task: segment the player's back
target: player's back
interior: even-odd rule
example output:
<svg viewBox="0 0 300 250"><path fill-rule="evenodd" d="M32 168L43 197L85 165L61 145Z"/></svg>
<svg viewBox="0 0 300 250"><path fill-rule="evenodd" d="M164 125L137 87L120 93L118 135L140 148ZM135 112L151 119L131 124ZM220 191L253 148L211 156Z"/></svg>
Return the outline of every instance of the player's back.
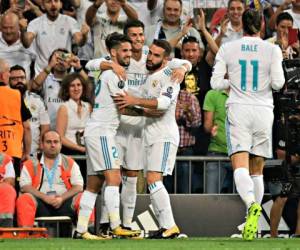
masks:
<svg viewBox="0 0 300 250"><path fill-rule="evenodd" d="M123 93L124 90L127 90L127 81L120 81L116 74L112 70L108 70L103 72L100 77L95 88L95 102L91 116L87 123L85 131L85 135L96 135L115 135L117 129L119 125L120 120L120 116L116 105L113 100L112 96L114 96L119 93Z"/></svg>
<svg viewBox="0 0 300 250"><path fill-rule="evenodd" d="M272 88L277 89L281 88L284 82L281 63L282 59L280 48L277 46L269 43L257 37L251 37L245 36L238 40L224 44L220 49L220 53L226 63L229 80L231 89L227 104L236 103L250 105L259 105L273 107Z"/></svg>

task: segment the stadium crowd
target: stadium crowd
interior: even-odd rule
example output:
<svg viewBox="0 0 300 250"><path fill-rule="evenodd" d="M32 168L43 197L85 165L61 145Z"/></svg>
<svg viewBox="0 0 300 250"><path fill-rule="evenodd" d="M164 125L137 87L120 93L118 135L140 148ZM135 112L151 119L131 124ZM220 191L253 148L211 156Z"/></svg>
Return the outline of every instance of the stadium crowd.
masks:
<svg viewBox="0 0 300 250"><path fill-rule="evenodd" d="M272 59L280 64L282 60L300 57L299 33L300 25L300 0L228 0L228 5L214 10L194 7L193 1L167 0L128 1L123 0L1 0L0 8L0 226L33 226L35 216L68 215L78 219L75 238L92 239L110 239L109 228L116 236L135 237L141 233L130 228L135 206L137 191L148 192L160 227L154 238L171 238L180 233L173 216L168 193L232 193L235 180L239 194L243 193L236 180L238 160L233 162L234 170L228 161L208 163L203 174L203 164L195 161L190 168L189 162L179 161L176 165L176 181L172 175L176 156L226 156L230 154L226 140L226 102L231 99L229 85L223 90L216 90L217 78L212 66L220 67L221 55L225 58L224 45L242 39L245 34L242 17L246 10L255 10L261 16L259 29L251 26L261 38L282 52ZM280 218L287 198L282 196L280 187L272 182L269 188L275 202L271 212L271 237L277 237ZM101 191L101 198L100 236L89 234L88 229L94 222L94 208L97 195ZM250 171L251 182L260 188L254 191L257 204L261 203L264 192L263 171ZM280 139L273 141L274 158L284 159L285 149ZM300 208L298 208L299 221L294 233L300 237ZM72 155L87 155L75 163ZM296 165L300 160L296 149L293 156ZM262 161L254 160L249 164L260 165ZM246 205L251 208L252 201L247 200ZM261 155L270 159L271 154ZM252 46L244 50L253 51ZM139 173L144 170L145 178ZM120 203L123 209L120 217Z"/></svg>

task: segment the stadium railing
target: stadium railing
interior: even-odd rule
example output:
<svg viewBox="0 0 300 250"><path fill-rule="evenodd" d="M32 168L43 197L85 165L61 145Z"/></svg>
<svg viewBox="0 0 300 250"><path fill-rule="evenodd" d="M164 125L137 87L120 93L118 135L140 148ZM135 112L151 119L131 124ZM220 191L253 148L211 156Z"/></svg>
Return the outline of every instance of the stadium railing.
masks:
<svg viewBox="0 0 300 250"><path fill-rule="evenodd" d="M189 189L188 187L189 192L187 193L192 193L192 188L193 168L198 167L202 168L202 181L201 185L203 186L203 193L206 193L205 187L206 187L206 174L207 163L210 162L217 162L218 164L219 177L218 182L218 190L221 190L220 185L221 187L220 175L221 163L224 162L228 162L230 161L228 157L216 156L177 156L176 159L176 165L174 169L173 176L174 174L174 193L176 193L177 189L177 163L180 161L184 161L188 162L189 174ZM282 164L282 160L266 160L265 165L265 167L269 167L278 166ZM76 160L84 160L87 158L83 155L72 155L72 157ZM236 193L236 188L235 190L234 182L232 182L232 187L233 193Z"/></svg>

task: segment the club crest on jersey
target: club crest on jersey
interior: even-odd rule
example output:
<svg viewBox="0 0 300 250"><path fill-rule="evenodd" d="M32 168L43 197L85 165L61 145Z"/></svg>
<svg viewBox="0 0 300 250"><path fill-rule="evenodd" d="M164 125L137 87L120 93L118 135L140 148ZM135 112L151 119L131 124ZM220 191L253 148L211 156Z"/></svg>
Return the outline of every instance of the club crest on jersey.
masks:
<svg viewBox="0 0 300 250"><path fill-rule="evenodd" d="M173 87L168 87L167 90L168 93L171 94L173 93Z"/></svg>
<svg viewBox="0 0 300 250"><path fill-rule="evenodd" d="M125 82L122 80L121 79L118 83L118 87L121 89L123 89L125 86Z"/></svg>
<svg viewBox="0 0 300 250"><path fill-rule="evenodd" d="M158 80L153 80L152 82L152 86L155 87L158 85Z"/></svg>

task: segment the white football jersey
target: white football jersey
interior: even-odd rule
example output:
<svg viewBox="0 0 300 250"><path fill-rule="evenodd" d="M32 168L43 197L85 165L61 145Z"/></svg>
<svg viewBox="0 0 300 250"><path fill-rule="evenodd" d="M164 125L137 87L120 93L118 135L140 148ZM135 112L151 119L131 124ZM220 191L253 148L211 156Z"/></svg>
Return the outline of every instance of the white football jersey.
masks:
<svg viewBox="0 0 300 250"><path fill-rule="evenodd" d="M50 128L54 130L55 130L56 126L56 122L57 112L60 106L63 102L63 100L62 99L58 97L61 86L60 81L61 83L61 79L56 79L52 73L50 73L45 80L43 84L42 94L50 119Z"/></svg>
<svg viewBox="0 0 300 250"><path fill-rule="evenodd" d="M126 73L128 81L128 92L132 95L137 97L141 97L141 92L149 73L146 67L146 63L147 57L149 50L148 46L143 46L141 60L137 61L133 58L130 59L130 64L126 69ZM139 137L144 126L144 117L130 116L122 115L120 125L117 133L127 134L129 133ZM110 62L110 56L92 60L87 63L86 68L91 71L98 71L102 62ZM179 68L181 66L185 64L189 64L189 69L193 68L192 67L191 63L187 60L173 58L172 60L168 62L168 67L171 69Z"/></svg>
<svg viewBox="0 0 300 250"><path fill-rule="evenodd" d="M179 133L178 128L175 117L175 113L176 107L177 97L180 90L180 85L171 81L171 77L172 69L166 67L148 76L143 91L143 96L149 99L158 98L168 98L169 105L163 116L159 118L146 118L145 135L145 141L146 145L151 145L157 142L170 142L175 145L179 145Z"/></svg>
<svg viewBox="0 0 300 250"><path fill-rule="evenodd" d="M86 125L85 132L85 136L116 136L116 131L119 125L120 120L120 116L116 105L113 100L112 96L114 96L119 93L123 93L128 90L128 85L127 81L120 81L118 77L112 70L108 70L102 73L95 88L95 102L91 116L88 121Z"/></svg>
<svg viewBox="0 0 300 250"><path fill-rule="evenodd" d="M229 42L221 46L217 54L212 78L211 79L211 86L215 89L225 89L230 87L230 93L227 101L227 105L234 104L232 103L251 105L257 105L273 107L272 89L277 90L283 87L285 81L282 66L282 53L279 47L257 37L251 37L245 36L242 38L233 42ZM229 80L223 78L227 72Z"/></svg>

